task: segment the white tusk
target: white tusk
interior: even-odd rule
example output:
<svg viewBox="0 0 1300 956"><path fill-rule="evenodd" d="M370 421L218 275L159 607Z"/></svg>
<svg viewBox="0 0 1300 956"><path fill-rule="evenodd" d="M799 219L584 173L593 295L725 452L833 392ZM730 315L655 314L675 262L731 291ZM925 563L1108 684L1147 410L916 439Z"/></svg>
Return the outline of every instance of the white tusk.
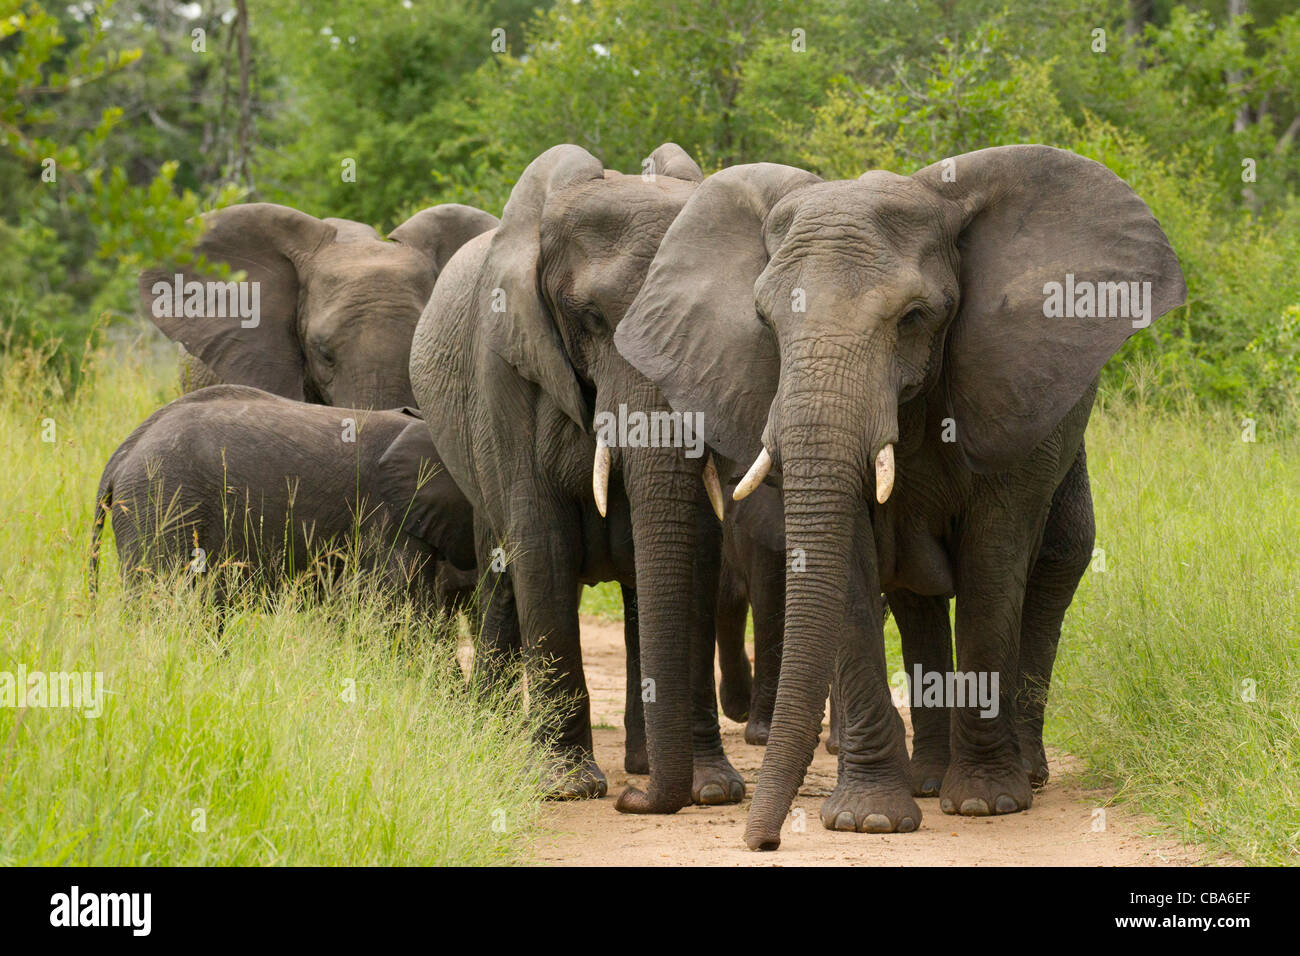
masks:
<svg viewBox="0 0 1300 956"><path fill-rule="evenodd" d="M895 478L895 469L894 450L892 444L888 444L879 451L875 464L876 472L876 496L877 502L883 504L888 500L892 492Z"/></svg>
<svg viewBox="0 0 1300 956"><path fill-rule="evenodd" d="M597 437L592 479L593 492L597 509L602 517L606 517L608 498L608 488L611 463L611 453L602 436Z"/></svg>
<svg viewBox="0 0 1300 956"><path fill-rule="evenodd" d="M742 500L753 492L762 482L770 470L772 463L771 455L764 447L761 452L736 488L733 494L733 500Z"/></svg>
<svg viewBox="0 0 1300 956"><path fill-rule="evenodd" d="M717 471L711 453L707 458L703 473L703 480L710 504L719 521L724 520L724 508L723 495Z"/></svg>

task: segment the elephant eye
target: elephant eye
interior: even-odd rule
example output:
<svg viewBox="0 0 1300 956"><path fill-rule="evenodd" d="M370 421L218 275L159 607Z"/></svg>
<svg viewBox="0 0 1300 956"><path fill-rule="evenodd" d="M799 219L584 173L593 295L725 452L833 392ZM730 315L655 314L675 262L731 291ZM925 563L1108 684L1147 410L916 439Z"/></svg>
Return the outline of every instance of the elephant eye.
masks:
<svg viewBox="0 0 1300 956"><path fill-rule="evenodd" d="M907 329L914 328L922 324L924 320L924 314L922 309L915 308L910 310L901 317L898 324L900 329Z"/></svg>
<svg viewBox="0 0 1300 956"><path fill-rule="evenodd" d="M327 364L332 365L335 363L335 355L332 349L327 344L317 340L314 344L319 357Z"/></svg>

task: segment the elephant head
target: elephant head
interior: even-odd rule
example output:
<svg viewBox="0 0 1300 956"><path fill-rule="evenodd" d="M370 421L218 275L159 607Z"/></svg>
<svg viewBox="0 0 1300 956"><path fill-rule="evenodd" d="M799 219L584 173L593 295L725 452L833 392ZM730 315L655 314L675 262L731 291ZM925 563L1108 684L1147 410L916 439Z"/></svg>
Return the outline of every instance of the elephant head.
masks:
<svg viewBox="0 0 1300 956"><path fill-rule="evenodd" d="M142 312L227 383L251 385L293 399L340 406L382 408L414 403L407 372L410 341L417 320L443 266L463 243L498 224L495 216L453 203L424 209L391 232L386 242L369 226L341 219L319 219L282 205L258 203L232 206L206 215L194 258L228 264L233 271L246 273L243 283L227 283L204 275L194 266L145 270L138 279Z"/></svg>
<svg viewBox="0 0 1300 956"><path fill-rule="evenodd" d="M1176 256L1144 202L1106 167L1066 151L1025 145L984 149L945 160L906 177L876 170L850 181L826 181L795 167L767 164L730 167L704 181L668 231L636 300L617 331L616 346L630 362L661 386L674 408L702 411L709 442L735 461L755 462L735 492L742 497L770 472L781 475L788 546L804 548L810 573L787 575L786 642L775 719L745 837L751 847L773 847L817 740L851 560L876 560L853 551L853 525L908 481L907 458L895 461L900 405L919 395L945 404L964 467L978 473L1002 472L1027 458L1089 389L1104 363L1136 330L1182 302L1186 292Z"/></svg>

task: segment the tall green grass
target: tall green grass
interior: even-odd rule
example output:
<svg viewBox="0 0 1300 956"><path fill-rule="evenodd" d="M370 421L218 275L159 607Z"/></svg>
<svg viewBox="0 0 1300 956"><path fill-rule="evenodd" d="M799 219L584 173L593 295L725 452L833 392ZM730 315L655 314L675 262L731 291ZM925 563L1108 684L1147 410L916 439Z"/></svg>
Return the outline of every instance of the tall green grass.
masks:
<svg viewBox="0 0 1300 956"><path fill-rule="evenodd" d="M1254 442L1243 441L1246 414L1208 413L1190 406L1179 412L1157 413L1139 392L1123 404L1102 403L1094 414L1088 437L1089 463L1096 509L1099 553L1067 613L1049 707L1050 739L1082 757L1125 799L1133 800L1190 839L1254 864L1300 863L1300 445L1293 415L1257 418Z"/></svg>
<svg viewBox="0 0 1300 956"><path fill-rule="evenodd" d="M96 483L109 453L142 419L174 395L174 366L151 367L137 354L111 359L104 353L71 396L32 358L6 358L0 372L0 446L6 450L6 503L0 511L0 671L102 672L106 701L98 718L74 710L0 707L0 864L484 864L527 860L540 802L542 771L529 742L534 730L517 705L470 696L458 670L454 635L445 624L431 628L361 586L339 589L323 601L306 601L291 587L261 601L237 603L219 637L215 613L179 580L163 579L135 601L122 595L110 536L105 542L98 597L87 594L84 571Z"/></svg>
<svg viewBox="0 0 1300 956"><path fill-rule="evenodd" d="M0 670L102 671L107 701L98 719L67 710L0 707L0 863L182 864L479 863L527 860L537 817L542 774L528 742L533 729L515 707L464 694L451 644L362 587L342 588L322 602L303 602L293 590L235 607L218 639L214 614L186 588L159 581L136 602L122 596L110 537L106 543L98 598L85 593L84 566L95 485L110 451L149 413L174 396L173 367L98 353L72 396L34 361L8 357L0 371L0 446L6 450L6 507L0 510ZM1100 400L1087 437L1100 550L1067 616L1048 714L1048 740L1083 758L1096 776L1188 838L1251 863L1295 863L1300 848L1300 415L1257 416L1255 442L1242 442L1244 412L1156 409L1141 374L1122 399ZM588 590L584 608L611 620L620 616L617 586ZM897 668L897 637L890 627L891 672ZM43 442L52 418L56 441Z"/></svg>

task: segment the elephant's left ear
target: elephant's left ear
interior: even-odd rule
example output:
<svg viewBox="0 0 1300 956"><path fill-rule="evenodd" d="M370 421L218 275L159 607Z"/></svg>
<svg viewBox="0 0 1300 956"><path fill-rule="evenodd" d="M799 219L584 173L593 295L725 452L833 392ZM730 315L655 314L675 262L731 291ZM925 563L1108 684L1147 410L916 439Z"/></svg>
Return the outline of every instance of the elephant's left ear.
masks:
<svg viewBox="0 0 1300 956"><path fill-rule="evenodd" d="M1107 167L1070 152L1043 146L1022 145L985 149L944 160L917 172L913 178L951 202L960 260L960 305L948 335L944 377L957 439L974 471L999 472L1024 459L1051 431L1083 394L1106 362L1130 336L1185 300L1186 288L1175 252L1145 203Z"/></svg>
<svg viewBox="0 0 1300 956"><path fill-rule="evenodd" d="M418 249L429 258L433 266L435 280L458 249L471 239L498 226L500 221L491 214L467 205L448 203L427 208L415 214L388 235L390 240Z"/></svg>
<svg viewBox="0 0 1300 956"><path fill-rule="evenodd" d="M380 457L374 478L380 505L387 508L396 525L463 570L474 570L475 561L472 508L445 468L435 448L427 426L422 420L412 420L398 435Z"/></svg>

